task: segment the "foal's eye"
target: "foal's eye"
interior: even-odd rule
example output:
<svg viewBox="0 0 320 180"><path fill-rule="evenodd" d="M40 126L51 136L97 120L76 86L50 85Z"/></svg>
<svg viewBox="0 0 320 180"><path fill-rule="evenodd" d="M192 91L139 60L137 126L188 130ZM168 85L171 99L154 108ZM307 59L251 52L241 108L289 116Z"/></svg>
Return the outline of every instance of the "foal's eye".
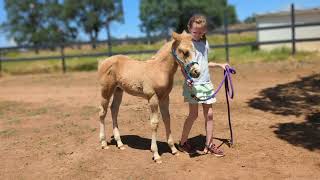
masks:
<svg viewBox="0 0 320 180"><path fill-rule="evenodd" d="M179 51L185 58L189 57L189 51L184 51L180 49Z"/></svg>
<svg viewBox="0 0 320 180"><path fill-rule="evenodd" d="M189 57L189 51L187 51L183 53L185 57Z"/></svg>

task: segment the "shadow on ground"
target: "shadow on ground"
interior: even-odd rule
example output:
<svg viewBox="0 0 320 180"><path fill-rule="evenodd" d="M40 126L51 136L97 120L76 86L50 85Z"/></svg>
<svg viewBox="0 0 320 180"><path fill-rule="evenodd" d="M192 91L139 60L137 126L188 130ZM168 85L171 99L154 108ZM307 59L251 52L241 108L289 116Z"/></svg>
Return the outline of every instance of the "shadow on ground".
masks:
<svg viewBox="0 0 320 180"><path fill-rule="evenodd" d="M151 139L147 138L145 138L135 135L125 135L121 136L122 143L134 149L145 150L150 150L151 148ZM201 134L188 139L189 143L198 151L203 151L205 144L206 138L207 137ZM161 155L165 153L171 153L171 149L170 148L166 142L158 141L157 142L159 155ZM221 144L217 144L218 147L222 146L226 141L229 141L227 139L215 138L217 140L221 142ZM112 139L111 142L107 145L112 145L116 146L117 144L115 140L112 135ZM198 153L190 155L191 158L196 157L201 155L203 154ZM174 144L177 148L178 150L178 144Z"/></svg>
<svg viewBox="0 0 320 180"><path fill-rule="evenodd" d="M145 150L150 150L151 148L151 139L147 138L145 138L135 135L122 135L121 137L122 143L134 149ZM159 154L161 155L164 153L171 153L171 150L166 142L158 141L157 140L158 150ZM115 145L117 144L114 138L112 136L112 139L110 143L110 145Z"/></svg>
<svg viewBox="0 0 320 180"><path fill-rule="evenodd" d="M285 140L296 146L300 146L312 151L320 149L320 74L316 74L311 76L300 78L299 80L285 84L281 84L274 87L268 88L263 90L259 93L259 97L250 100L248 103L250 107L264 111L286 116L290 115L299 116L305 116L305 122L299 123L292 122L288 123L279 123L270 127L274 129L274 133L281 139Z"/></svg>

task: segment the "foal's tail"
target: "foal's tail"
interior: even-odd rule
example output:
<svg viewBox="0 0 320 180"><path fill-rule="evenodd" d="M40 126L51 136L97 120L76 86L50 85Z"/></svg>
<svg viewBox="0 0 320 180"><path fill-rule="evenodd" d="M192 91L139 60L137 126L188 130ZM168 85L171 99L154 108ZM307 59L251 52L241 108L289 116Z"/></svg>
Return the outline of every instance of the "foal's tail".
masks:
<svg viewBox="0 0 320 180"><path fill-rule="evenodd" d="M104 84L107 83L112 79L114 80L115 77L114 76L115 74L113 73L114 67L116 60L116 59L110 57L103 60L98 60L98 78L100 82L100 84Z"/></svg>
<svg viewBox="0 0 320 180"><path fill-rule="evenodd" d="M98 62L98 70L99 68L104 60L105 59L99 59L97 60Z"/></svg>

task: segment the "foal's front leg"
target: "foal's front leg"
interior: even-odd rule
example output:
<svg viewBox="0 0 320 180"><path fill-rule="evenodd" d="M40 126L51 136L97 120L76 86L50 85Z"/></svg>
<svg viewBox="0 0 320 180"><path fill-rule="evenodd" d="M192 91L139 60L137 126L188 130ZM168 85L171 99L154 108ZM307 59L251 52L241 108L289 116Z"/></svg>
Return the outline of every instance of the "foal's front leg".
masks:
<svg viewBox="0 0 320 180"><path fill-rule="evenodd" d="M161 158L158 152L158 146L157 148L156 138L157 130L159 122L158 111L158 99L155 94L149 101L149 105L151 110L150 120L152 132L152 139L151 146L151 150L153 153L153 158L155 162L160 163L161 163Z"/></svg>

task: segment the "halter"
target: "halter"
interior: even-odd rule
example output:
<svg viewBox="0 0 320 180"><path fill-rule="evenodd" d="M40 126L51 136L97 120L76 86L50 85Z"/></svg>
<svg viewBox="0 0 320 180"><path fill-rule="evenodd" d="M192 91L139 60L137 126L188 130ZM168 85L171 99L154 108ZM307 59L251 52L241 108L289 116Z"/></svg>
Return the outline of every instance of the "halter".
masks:
<svg viewBox="0 0 320 180"><path fill-rule="evenodd" d="M186 64L178 57L174 49L172 49L172 54L175 58L176 62L177 61L181 68L181 70L184 76L189 84L192 85L193 81L189 71L191 66L195 65L193 64L198 64L197 62L193 61L190 62Z"/></svg>

